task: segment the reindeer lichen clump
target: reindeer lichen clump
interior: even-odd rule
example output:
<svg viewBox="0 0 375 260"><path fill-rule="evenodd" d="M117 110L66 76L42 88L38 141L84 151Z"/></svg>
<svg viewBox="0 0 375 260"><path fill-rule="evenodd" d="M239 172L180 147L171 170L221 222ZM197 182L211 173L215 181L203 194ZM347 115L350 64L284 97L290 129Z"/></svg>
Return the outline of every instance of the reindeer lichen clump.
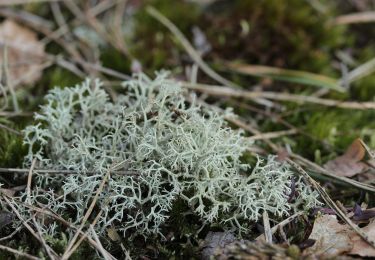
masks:
<svg viewBox="0 0 375 260"><path fill-rule="evenodd" d="M99 81L86 81L72 88L54 88L46 97L46 103L35 117L36 124L26 128L24 142L30 148L24 163L29 166L36 157L38 168L69 170L75 173L54 175L38 174L38 179L31 195L32 202L44 204L56 213L68 215L74 224L80 223L104 175L111 170L110 177L99 197L97 203L102 212L96 225L97 232L102 233L109 225L125 233L130 229L145 236L157 233L162 234L161 228L169 216L174 201L185 201L202 220L211 223L219 223L245 231L249 222L257 220L263 211L279 216L288 214L301 207L310 208L318 204L317 195L289 170L288 165L278 162L272 156L265 160L260 159L252 169L240 160L251 143L239 131L229 128L223 115L198 105L193 98L187 102L178 83L167 78L166 73L161 73L153 80L142 74L123 83L124 94L112 102ZM290 202L291 188L295 184L297 196ZM49 227L44 227L46 232L52 232Z"/></svg>

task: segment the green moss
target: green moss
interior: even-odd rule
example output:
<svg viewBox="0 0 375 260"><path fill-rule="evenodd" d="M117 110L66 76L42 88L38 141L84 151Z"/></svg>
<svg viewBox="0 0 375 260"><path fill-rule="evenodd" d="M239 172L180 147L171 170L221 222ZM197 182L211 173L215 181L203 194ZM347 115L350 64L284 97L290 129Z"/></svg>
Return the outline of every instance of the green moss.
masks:
<svg viewBox="0 0 375 260"><path fill-rule="evenodd" d="M342 27L330 27L325 25L333 15L332 10L324 14L316 12L307 1L290 0L287 5L282 1L266 0L262 1L250 0L237 0L233 1L219 1L216 7L206 14L205 18L201 24L208 36L210 42L213 46L214 55L218 55L226 60L241 59L248 63L307 70L312 72L332 74L333 72L331 64L332 52L339 47L351 42ZM324 1L325 5L329 3Z"/></svg>
<svg viewBox="0 0 375 260"><path fill-rule="evenodd" d="M53 87L56 86L63 86L72 85L76 84L82 80L76 75L71 72L64 69L60 67L54 67L53 69L47 70L43 79L43 83L47 86Z"/></svg>
<svg viewBox="0 0 375 260"><path fill-rule="evenodd" d="M110 68L116 71L118 71L125 74L130 74L130 60L127 58L123 56L125 55L121 53L115 49L110 47L106 47L104 48L103 48L100 54L100 59L104 67Z"/></svg>
<svg viewBox="0 0 375 260"><path fill-rule="evenodd" d="M13 133L6 129L0 128L0 167L18 167L22 165L23 159L26 153L26 147L23 146L23 136ZM0 124L10 127L9 128L17 130L17 131L23 127L18 126L3 118L0 118Z"/></svg>
<svg viewBox="0 0 375 260"><path fill-rule="evenodd" d="M306 136L300 135L293 138L296 144L293 148L295 152L300 154L308 158L314 158L318 162L323 162L335 155L335 154L344 152L349 145L357 138L361 138L371 146L375 144L374 139L375 141L375 114L371 111L355 111L336 109L325 109L319 108L319 110L302 113L298 113L291 122L311 136L310 138Z"/></svg>
<svg viewBox="0 0 375 260"><path fill-rule="evenodd" d="M191 29L197 22L199 14L198 6L184 1L174 1L173 4L168 0L156 0L152 1L147 1L135 17L135 30L131 46L132 52L136 58L140 60L144 67L149 72L163 68L170 68L180 64L180 57L183 56L183 51L179 50L178 45L173 40L168 30L145 11L145 6L151 5L157 9L177 26L185 35L190 36L191 34Z"/></svg>

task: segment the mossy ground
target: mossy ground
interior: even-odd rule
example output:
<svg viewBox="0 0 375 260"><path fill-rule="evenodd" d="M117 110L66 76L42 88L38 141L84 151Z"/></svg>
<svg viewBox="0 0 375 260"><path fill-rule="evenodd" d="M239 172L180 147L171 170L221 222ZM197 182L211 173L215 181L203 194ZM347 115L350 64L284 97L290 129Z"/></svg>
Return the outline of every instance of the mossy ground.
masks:
<svg viewBox="0 0 375 260"><path fill-rule="evenodd" d="M179 1L155 0L151 1L130 1L135 11L131 16L132 24L132 31L123 37L131 55L126 56L110 44L99 47L99 61L102 66L128 75L132 73L131 67L132 59L137 59L142 65L144 71L151 74L154 70L169 69L180 78L185 79L185 67L190 66L192 61L178 41L167 29L148 14L144 8L151 4L168 18L192 41L192 29L196 26L201 29L213 49L205 56L206 62L219 68L222 61L239 61L250 64L258 64L312 72L337 78L341 78L340 61L337 52L343 51L351 55L355 63L346 65L350 70L366 62L374 57L375 35L373 24L365 25L333 26L329 24L335 16L352 11L358 11L355 6L331 0L322 1L326 11L318 10L307 1L289 0L287 5L284 1L267 0L263 1L250 0L216 1L210 5L203 5L193 1ZM373 110L352 110L336 108L329 108L318 105L300 105L293 103L283 103L284 111L278 111L278 116L305 134L279 137L272 142L283 147L288 146L296 153L321 165L343 153L355 138L362 138L371 148L375 149L375 114ZM209 229L201 228L202 223L191 217L187 205L176 203L169 224L171 237L164 241L153 239L145 241L140 238L127 245L140 249L139 255L146 255L151 258L166 258L174 255L178 258L198 257L198 241L204 238ZM37 111L43 97L49 89L55 86L71 86L81 81L80 77L57 65L53 65L44 71L41 80L30 86L24 86L17 93L22 111ZM5 129L0 129L0 168L21 168L26 149L22 144L22 137ZM227 77L251 91L256 83L262 89L308 95L313 95L317 89L286 83L240 76L234 74L223 73ZM260 132L270 132L286 129L272 117L252 112L244 107L254 103L212 99L219 104L234 106L235 111L242 117L249 120ZM375 75L373 74L353 83L346 94L331 92L324 97L341 100L375 101ZM38 242L29 240L26 232L22 232L7 243L8 246L24 250L36 255L43 254ZM32 122L32 116L0 116L0 123L19 132ZM36 14L54 23L48 4L30 4L16 7L14 11L23 10ZM348 192L350 196L345 198L345 203L349 205L354 203L361 195L358 190L333 188L332 193L337 197ZM26 176L11 177L0 175L1 183L7 188L25 184ZM68 55L62 47L53 43L47 46L48 53ZM89 245L85 244L73 255L78 259L84 255L93 255ZM67 243L63 238L57 241L49 241L57 253L63 251L58 249ZM74 15L62 5L66 20L74 19ZM198 79L203 82L215 83L201 72ZM272 152L268 145L260 141L255 143L267 151ZM9 227L0 230L1 236L8 235L13 230ZM114 254L122 254L119 243L113 245ZM119 80L111 76L107 76L108 81ZM10 114L13 107L9 106L7 110ZM0 256L9 258L10 254L4 254ZM366 202L373 206L374 200ZM289 234L294 234L296 230L291 230ZM78 63L77 68L84 69ZM108 17L101 15L99 19Z"/></svg>

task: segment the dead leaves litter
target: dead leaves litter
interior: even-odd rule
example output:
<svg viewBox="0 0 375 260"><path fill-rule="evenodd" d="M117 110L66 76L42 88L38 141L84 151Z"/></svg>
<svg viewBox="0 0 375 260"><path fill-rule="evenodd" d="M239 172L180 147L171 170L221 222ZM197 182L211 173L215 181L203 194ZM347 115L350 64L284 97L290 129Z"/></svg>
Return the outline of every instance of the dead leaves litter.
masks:
<svg viewBox="0 0 375 260"><path fill-rule="evenodd" d="M323 215L316 218L310 238L316 240L315 244L304 252L304 256L309 254L318 255L324 258L336 257L344 254L357 255L364 257L375 257L375 249L369 245L354 231L346 224L340 224L335 215ZM375 240L375 223L374 219L365 227L361 228L363 232L367 235L370 240Z"/></svg>
<svg viewBox="0 0 375 260"><path fill-rule="evenodd" d="M29 29L22 26L9 19L0 24L0 64L5 65L8 69L8 76L13 85L26 84L32 84L40 78L43 66L42 63L45 55L44 48L44 44L38 41L37 34ZM3 63L7 60L7 64Z"/></svg>

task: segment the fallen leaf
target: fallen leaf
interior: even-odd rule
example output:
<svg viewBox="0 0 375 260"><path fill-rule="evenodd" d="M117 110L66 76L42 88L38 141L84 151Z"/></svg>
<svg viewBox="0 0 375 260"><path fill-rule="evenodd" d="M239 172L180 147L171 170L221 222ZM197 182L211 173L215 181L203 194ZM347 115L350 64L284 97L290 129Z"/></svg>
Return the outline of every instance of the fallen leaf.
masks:
<svg viewBox="0 0 375 260"><path fill-rule="evenodd" d="M340 224L335 216L331 215L322 215L315 220L314 226L311 234L309 238L316 240L315 244L311 247L305 250L304 255L313 254L318 255L324 259L339 256L343 254L354 255L358 255L364 257L375 257L375 249L366 242L347 224ZM375 241L375 219L366 226L360 229L368 236L369 240Z"/></svg>
<svg viewBox="0 0 375 260"><path fill-rule="evenodd" d="M314 226L309 238L316 240L315 244L311 248L306 249L304 253L308 253L320 255L326 257L326 258L333 257L349 252L353 249L353 244L350 238L350 234L353 232L345 226L338 223L336 216L330 215L323 215L315 220Z"/></svg>
<svg viewBox="0 0 375 260"><path fill-rule="evenodd" d="M3 64L4 60L4 54L7 53L7 64L9 80L14 86L20 84L31 84L40 78L42 69L42 61L45 55L44 48L44 44L38 41L36 33L27 28L21 26L11 20L8 19L0 24L0 64ZM4 46L6 46L6 52L4 52Z"/></svg>
<svg viewBox="0 0 375 260"><path fill-rule="evenodd" d="M338 157L333 160L327 162L324 166L324 168L333 172L338 176L347 177L351 177L362 172L363 170L367 168L367 165L360 161L366 156L366 150L363 146L360 139L356 139L349 147L343 155Z"/></svg>
<svg viewBox="0 0 375 260"><path fill-rule="evenodd" d="M375 248L374 248L364 241L363 240L359 235L355 234L351 237L354 246L350 252L350 254L354 255L358 255L364 257L375 257ZM362 229L366 234L370 240L375 241L375 222L373 219L373 221L369 223L366 227L362 228Z"/></svg>

